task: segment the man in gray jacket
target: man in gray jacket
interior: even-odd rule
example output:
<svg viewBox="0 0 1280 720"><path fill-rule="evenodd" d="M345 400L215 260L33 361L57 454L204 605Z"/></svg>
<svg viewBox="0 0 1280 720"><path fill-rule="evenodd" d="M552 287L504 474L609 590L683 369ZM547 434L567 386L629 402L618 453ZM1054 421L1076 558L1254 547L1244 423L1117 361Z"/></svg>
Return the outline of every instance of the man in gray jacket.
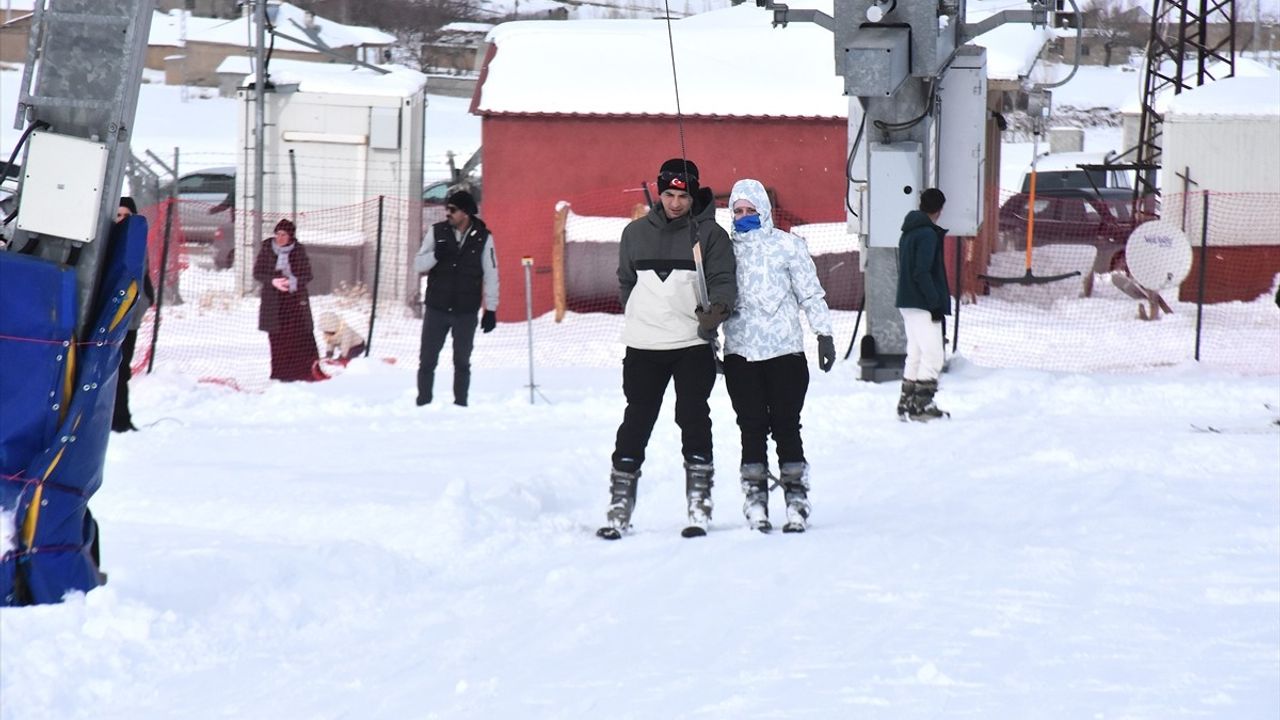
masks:
<svg viewBox="0 0 1280 720"><path fill-rule="evenodd" d="M711 519L713 467L711 422L708 399L715 382L716 360L711 342L736 300L736 266L728 234L714 222L714 196L709 188L700 188L696 164L677 157L662 164L657 180L660 203L624 229L620 243L618 275L625 318L623 334L625 349L623 388L627 404L612 457L611 502L600 536L615 540L629 527L641 465L668 384L674 380L676 398L675 417L681 431L688 503L686 536L703 535Z"/></svg>

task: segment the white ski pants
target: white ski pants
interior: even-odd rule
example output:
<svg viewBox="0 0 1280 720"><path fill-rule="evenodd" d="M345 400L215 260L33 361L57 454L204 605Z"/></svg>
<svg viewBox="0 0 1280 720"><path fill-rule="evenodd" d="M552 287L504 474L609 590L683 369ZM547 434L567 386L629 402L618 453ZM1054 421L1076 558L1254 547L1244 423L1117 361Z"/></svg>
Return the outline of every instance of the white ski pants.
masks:
<svg viewBox="0 0 1280 720"><path fill-rule="evenodd" d="M929 311L915 308L899 308L903 318L907 344L903 380L938 380L944 361L944 348L940 324L933 322Z"/></svg>

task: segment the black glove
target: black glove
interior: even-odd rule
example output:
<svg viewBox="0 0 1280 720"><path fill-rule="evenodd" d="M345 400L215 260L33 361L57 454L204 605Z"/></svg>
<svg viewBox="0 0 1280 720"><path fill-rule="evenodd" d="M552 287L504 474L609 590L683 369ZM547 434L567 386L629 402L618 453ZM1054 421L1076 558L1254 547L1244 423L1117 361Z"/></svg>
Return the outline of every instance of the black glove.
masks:
<svg viewBox="0 0 1280 720"><path fill-rule="evenodd" d="M824 372L829 372L834 365L836 354L833 337L829 335L818 335L818 344L819 368Z"/></svg>
<svg viewBox="0 0 1280 720"><path fill-rule="evenodd" d="M722 322L728 317L729 313L728 308L722 303L711 303L710 308L705 310L700 306L695 309L695 313L698 319L699 329L699 335L709 334L713 334Z"/></svg>
<svg viewBox="0 0 1280 720"><path fill-rule="evenodd" d="M485 310L482 317L480 325L483 333L488 333L494 330L496 326L496 315L495 311L489 310Z"/></svg>
<svg viewBox="0 0 1280 720"><path fill-rule="evenodd" d="M434 246L434 254L438 262L450 259L457 255L458 249L458 244L451 238L442 240L436 239Z"/></svg>
<svg viewBox="0 0 1280 720"><path fill-rule="evenodd" d="M932 322L937 323L943 322L945 316L944 314L944 310L939 308L930 310L930 314Z"/></svg>

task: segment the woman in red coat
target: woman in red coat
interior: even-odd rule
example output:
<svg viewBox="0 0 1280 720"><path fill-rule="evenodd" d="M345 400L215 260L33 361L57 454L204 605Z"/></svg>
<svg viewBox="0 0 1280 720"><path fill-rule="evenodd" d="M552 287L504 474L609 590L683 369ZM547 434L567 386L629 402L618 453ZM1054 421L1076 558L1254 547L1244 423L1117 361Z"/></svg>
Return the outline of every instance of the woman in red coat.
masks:
<svg viewBox="0 0 1280 720"><path fill-rule="evenodd" d="M283 219L275 227L274 237L264 240L254 266L253 278L262 284L259 317L259 330L267 332L271 351L271 378L284 382L315 380L314 369L319 358L306 285L314 278L305 248L296 239L296 227L289 219Z"/></svg>

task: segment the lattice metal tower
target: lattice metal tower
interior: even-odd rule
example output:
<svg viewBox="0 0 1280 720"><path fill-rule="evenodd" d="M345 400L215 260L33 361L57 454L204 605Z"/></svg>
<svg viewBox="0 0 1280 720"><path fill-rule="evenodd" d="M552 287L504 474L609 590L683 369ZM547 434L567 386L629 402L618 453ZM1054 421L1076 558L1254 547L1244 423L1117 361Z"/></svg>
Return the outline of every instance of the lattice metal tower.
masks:
<svg viewBox="0 0 1280 720"><path fill-rule="evenodd" d="M1161 159L1163 114L1157 109L1157 99L1171 89L1174 94L1200 86L1206 82L1233 76L1235 71L1236 27L1235 0L1154 0L1146 58L1146 65L1137 153L1137 182L1134 190L1141 195L1158 196L1157 174ZM1210 68L1216 62L1222 63L1226 70Z"/></svg>

